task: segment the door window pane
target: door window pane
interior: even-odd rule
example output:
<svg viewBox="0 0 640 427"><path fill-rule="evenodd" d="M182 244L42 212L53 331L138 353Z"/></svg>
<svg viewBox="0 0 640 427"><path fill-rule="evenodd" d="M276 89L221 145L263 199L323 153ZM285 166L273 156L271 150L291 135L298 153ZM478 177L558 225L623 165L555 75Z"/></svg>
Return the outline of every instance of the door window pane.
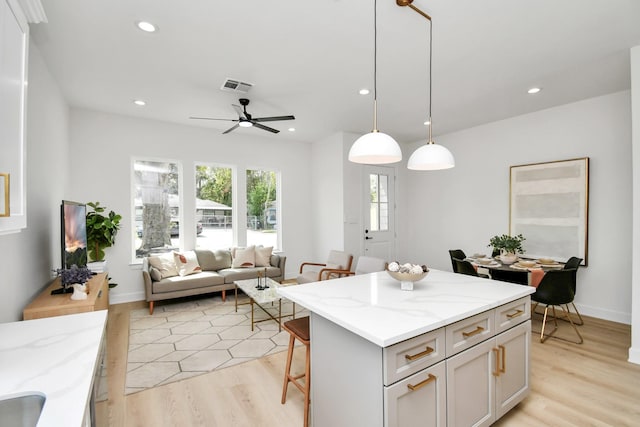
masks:
<svg viewBox="0 0 640 427"><path fill-rule="evenodd" d="M179 164L170 162L137 160L134 163L134 205L135 209L134 222L134 239L135 257L140 258L150 254L170 251L178 248L180 231L179 226L180 217L179 172Z"/></svg>
<svg viewBox="0 0 640 427"><path fill-rule="evenodd" d="M266 247L271 246L275 249L278 248L278 240L279 220L280 216L278 210L278 177L276 173L272 171L258 170L247 170L246 183L247 181L247 240L247 245L262 245Z"/></svg>
<svg viewBox="0 0 640 427"><path fill-rule="evenodd" d="M388 187L388 176L381 174L370 174L369 178L370 184L370 231L387 231L389 227Z"/></svg>
<svg viewBox="0 0 640 427"><path fill-rule="evenodd" d="M233 246L233 226L232 221L233 213L232 200L233 170L229 167L224 167L201 165L196 165L196 199L195 203L196 209L196 223L197 231L196 248L213 249L229 248Z"/></svg>

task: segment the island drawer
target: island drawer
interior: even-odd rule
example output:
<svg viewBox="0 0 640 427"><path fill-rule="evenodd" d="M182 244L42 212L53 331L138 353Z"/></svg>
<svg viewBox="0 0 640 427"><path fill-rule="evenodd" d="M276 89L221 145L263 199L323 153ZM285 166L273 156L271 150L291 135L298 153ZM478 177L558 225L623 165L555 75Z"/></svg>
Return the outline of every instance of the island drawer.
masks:
<svg viewBox="0 0 640 427"><path fill-rule="evenodd" d="M446 326L446 357L449 357L489 338L495 335L495 310L489 310L487 311Z"/></svg>
<svg viewBox="0 0 640 427"><path fill-rule="evenodd" d="M514 326L527 320L531 317L531 307L530 296L527 296L496 308L495 311L495 317L496 333L500 333Z"/></svg>
<svg viewBox="0 0 640 427"><path fill-rule="evenodd" d="M383 355L384 385L388 386L444 359L445 357L445 329L441 328L398 343L383 349Z"/></svg>

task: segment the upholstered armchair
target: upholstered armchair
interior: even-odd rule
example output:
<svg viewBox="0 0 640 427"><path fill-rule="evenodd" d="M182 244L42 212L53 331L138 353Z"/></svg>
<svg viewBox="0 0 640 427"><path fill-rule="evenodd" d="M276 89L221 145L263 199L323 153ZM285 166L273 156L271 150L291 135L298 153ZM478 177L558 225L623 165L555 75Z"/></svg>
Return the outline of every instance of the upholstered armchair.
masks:
<svg viewBox="0 0 640 427"><path fill-rule="evenodd" d="M345 271L350 271L353 259L351 254L341 251L331 250L326 263L305 262L300 265L299 275L296 280L298 284L313 282L335 278L345 275Z"/></svg>

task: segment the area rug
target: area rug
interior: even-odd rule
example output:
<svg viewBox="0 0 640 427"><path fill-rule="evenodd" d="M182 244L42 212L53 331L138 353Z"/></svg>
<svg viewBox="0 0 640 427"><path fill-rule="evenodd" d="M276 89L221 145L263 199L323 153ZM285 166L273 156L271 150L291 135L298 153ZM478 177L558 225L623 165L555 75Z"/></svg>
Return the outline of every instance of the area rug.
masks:
<svg viewBox="0 0 640 427"><path fill-rule="evenodd" d="M290 335L285 331L278 332L278 324L272 320L256 323L251 331L251 311L248 299L244 294L238 297L239 306L236 313L234 297L232 291L224 303L219 296L210 296L157 303L153 315L149 315L148 308L132 310L130 314L129 342L125 394L129 394L227 367L286 350ZM292 303L282 299L282 314L292 313ZM268 319L267 315L255 305L254 314L256 320ZM296 318L310 314L296 304ZM278 305L275 303L266 307L273 315L277 315Z"/></svg>

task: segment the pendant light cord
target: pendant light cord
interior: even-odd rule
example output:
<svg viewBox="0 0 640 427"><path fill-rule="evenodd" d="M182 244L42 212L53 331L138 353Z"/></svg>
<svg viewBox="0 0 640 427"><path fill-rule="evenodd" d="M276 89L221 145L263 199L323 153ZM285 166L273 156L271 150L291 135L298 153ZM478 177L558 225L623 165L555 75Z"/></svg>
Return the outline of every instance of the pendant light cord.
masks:
<svg viewBox="0 0 640 427"><path fill-rule="evenodd" d="M377 123L377 0L374 0L374 127L372 132L378 132Z"/></svg>
<svg viewBox="0 0 640 427"><path fill-rule="evenodd" d="M433 36L433 24L431 19L429 19L429 138L428 143L431 144L435 142L432 139L432 79L432 62L433 46L432 42Z"/></svg>

